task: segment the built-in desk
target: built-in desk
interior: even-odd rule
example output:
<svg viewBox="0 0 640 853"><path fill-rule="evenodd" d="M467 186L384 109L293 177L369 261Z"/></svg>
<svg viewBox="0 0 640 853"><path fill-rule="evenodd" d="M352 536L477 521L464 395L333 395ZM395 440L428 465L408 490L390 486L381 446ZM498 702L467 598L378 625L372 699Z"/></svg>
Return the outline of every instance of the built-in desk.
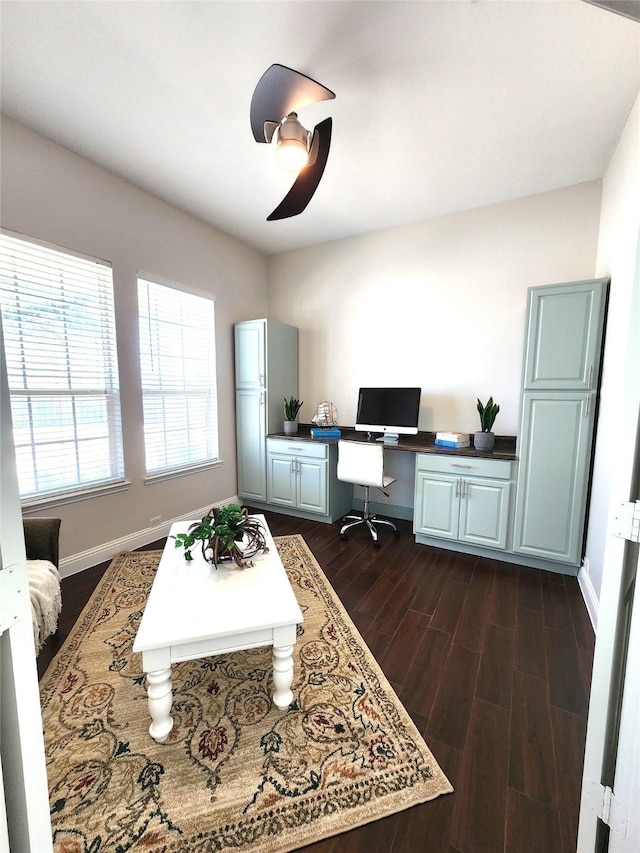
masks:
<svg viewBox="0 0 640 853"><path fill-rule="evenodd" d="M372 504L372 509L382 515L412 519L416 541L422 544L510 559L506 556L511 546L511 525L516 473L516 437L497 436L493 451L476 451L473 446L458 449L444 448L435 444L435 432L421 432L414 436L401 436L397 444L383 444L388 454L413 453L411 471L405 466L405 500L413 505ZM277 511L328 522L336 521L360 501L353 499L352 487L337 480L336 471L338 439L311 438L311 425L300 425L297 435L271 434L267 437L267 476L268 504ZM370 441L366 433L350 428L340 427L342 440ZM406 493L407 477L413 477L411 497Z"/></svg>
<svg viewBox="0 0 640 853"><path fill-rule="evenodd" d="M495 446L493 450L488 452L476 451L473 446L458 449L446 448L435 445L435 439L436 433L424 431L415 435L401 436L397 444L384 444L384 450L417 453L433 453L448 456L467 456L497 459L516 460L516 438L512 436L496 436ZM291 441L311 441L315 443L337 444L338 439L311 438L311 431L312 425L300 424L297 435L291 436L282 433L270 434L267 438ZM368 441L367 434L349 427L339 427L341 431L341 438L352 441Z"/></svg>

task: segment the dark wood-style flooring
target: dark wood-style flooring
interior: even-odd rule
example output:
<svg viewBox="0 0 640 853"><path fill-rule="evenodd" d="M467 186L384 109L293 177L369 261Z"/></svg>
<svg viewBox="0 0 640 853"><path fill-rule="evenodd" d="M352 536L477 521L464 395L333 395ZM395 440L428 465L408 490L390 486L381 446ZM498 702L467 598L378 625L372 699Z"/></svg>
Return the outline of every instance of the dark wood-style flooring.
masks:
<svg viewBox="0 0 640 853"><path fill-rule="evenodd" d="M594 643L592 628L575 578L414 544L409 522L400 522L400 539L382 533L380 549L374 549L366 531L359 527L345 543L339 539L337 527L272 513L266 515L273 536L301 533L453 786L456 792L305 848L310 853L500 853L575 853L588 699ZM40 675L59 649L107 566L102 565L63 580L63 609L57 634L47 642L38 659ZM163 547L164 540L145 547Z"/></svg>

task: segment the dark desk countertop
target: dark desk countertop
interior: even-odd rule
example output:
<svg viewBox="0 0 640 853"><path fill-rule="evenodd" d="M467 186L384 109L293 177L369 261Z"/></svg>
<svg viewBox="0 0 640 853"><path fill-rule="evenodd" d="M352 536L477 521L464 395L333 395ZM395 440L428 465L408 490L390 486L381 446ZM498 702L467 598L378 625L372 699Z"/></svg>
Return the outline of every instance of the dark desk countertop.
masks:
<svg viewBox="0 0 640 853"><path fill-rule="evenodd" d="M443 447L435 445L435 432L420 432L416 435L404 435L400 437L398 444L390 444L384 445L385 449L417 453L433 453L445 455L475 457L508 460L516 460L516 436L496 436L495 445L492 452L476 451L473 446L473 435L470 447L456 449ZM290 441L314 441L331 444L337 444L337 439L315 439L311 438L310 430L313 425L300 423L297 435L286 435L282 433L269 434L268 438ZM358 441L367 441L366 433L356 431L351 427L339 427L343 439Z"/></svg>

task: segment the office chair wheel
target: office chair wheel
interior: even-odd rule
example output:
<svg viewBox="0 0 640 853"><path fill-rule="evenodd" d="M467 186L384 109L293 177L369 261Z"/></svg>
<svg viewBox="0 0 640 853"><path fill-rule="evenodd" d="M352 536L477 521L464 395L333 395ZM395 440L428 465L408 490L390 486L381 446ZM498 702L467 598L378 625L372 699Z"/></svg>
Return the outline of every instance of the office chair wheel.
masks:
<svg viewBox="0 0 640 853"><path fill-rule="evenodd" d="M379 549L380 547L380 543L378 540L374 540L373 545L374 548Z"/></svg>
<svg viewBox="0 0 640 853"><path fill-rule="evenodd" d="M347 539L347 538L346 534L342 533L340 533L340 538L342 541L346 541Z"/></svg>

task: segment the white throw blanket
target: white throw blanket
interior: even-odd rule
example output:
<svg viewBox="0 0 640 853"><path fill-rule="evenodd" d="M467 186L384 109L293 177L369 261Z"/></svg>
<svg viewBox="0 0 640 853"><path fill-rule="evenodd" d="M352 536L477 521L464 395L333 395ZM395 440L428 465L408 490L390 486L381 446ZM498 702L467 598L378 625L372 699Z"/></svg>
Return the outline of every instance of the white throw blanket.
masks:
<svg viewBox="0 0 640 853"><path fill-rule="evenodd" d="M36 654L40 651L45 640L57 630L58 617L61 611L62 605L60 582L60 577L57 569L51 562L44 560L27 560L27 569L31 603L34 638Z"/></svg>

